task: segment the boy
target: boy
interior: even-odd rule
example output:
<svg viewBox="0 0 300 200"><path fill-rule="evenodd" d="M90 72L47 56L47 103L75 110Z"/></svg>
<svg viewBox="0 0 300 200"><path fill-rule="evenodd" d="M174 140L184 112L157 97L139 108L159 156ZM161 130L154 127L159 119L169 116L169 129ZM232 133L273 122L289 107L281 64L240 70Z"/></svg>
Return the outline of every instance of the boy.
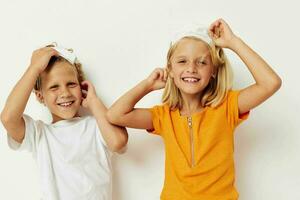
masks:
<svg viewBox="0 0 300 200"><path fill-rule="evenodd" d="M38 165L42 188L43 200L107 200L111 199L111 172L110 156L111 152L121 152L127 144L128 137L126 129L111 125L105 118L106 108L98 97L92 84L88 81L83 81L83 73L75 55L72 51L56 46L51 45L34 51L31 59L31 63L27 70L11 92L8 98L5 106L1 114L1 120L8 133L8 143L11 148L20 150L25 149L31 151ZM47 107L51 113L52 117L52 124L47 124L39 120L37 122L23 113L32 90L35 92L37 99ZM79 117L78 110L82 106L90 110L93 116Z"/></svg>

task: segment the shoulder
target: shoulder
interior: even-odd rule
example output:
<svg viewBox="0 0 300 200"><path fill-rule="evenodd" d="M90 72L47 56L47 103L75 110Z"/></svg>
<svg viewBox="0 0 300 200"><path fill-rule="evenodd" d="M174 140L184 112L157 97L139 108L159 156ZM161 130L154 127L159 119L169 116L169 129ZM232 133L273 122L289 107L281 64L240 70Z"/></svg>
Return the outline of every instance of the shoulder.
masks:
<svg viewBox="0 0 300 200"><path fill-rule="evenodd" d="M241 90L229 90L227 94L227 99L236 98L237 98Z"/></svg>
<svg viewBox="0 0 300 200"><path fill-rule="evenodd" d="M39 129L43 128L47 126L50 126L43 121L41 120L36 120L31 117L31 116L24 114L23 117L25 124L26 128L35 128Z"/></svg>
<svg viewBox="0 0 300 200"><path fill-rule="evenodd" d="M240 94L240 90L229 90L223 99L221 104L218 106L216 107L221 107L228 106L228 104L232 104L237 103L239 92Z"/></svg>
<svg viewBox="0 0 300 200"><path fill-rule="evenodd" d="M97 126L99 126L95 117L91 115L86 115L88 116L82 116L80 119L81 126L83 126L87 129L86 130L92 131L90 130L94 130L98 131L99 127Z"/></svg>
<svg viewBox="0 0 300 200"><path fill-rule="evenodd" d="M91 115L87 115L85 116L81 116L79 120L81 122L92 122L96 121L95 117Z"/></svg>
<svg viewBox="0 0 300 200"><path fill-rule="evenodd" d="M163 115L167 113L170 113L171 111L171 109L169 105L167 104L163 104L159 105L156 105L149 109L151 113L158 115Z"/></svg>

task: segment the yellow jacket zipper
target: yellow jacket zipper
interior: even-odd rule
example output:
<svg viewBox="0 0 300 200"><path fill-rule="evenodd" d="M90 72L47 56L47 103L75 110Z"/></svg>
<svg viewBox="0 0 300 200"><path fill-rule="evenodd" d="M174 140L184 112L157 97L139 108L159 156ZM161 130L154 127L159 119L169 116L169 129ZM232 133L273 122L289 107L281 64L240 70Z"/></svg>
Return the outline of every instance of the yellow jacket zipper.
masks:
<svg viewBox="0 0 300 200"><path fill-rule="evenodd" d="M190 115L188 118L188 123L190 135L191 151L191 166L194 167L195 165L194 152L194 148L193 133L192 122L192 118Z"/></svg>

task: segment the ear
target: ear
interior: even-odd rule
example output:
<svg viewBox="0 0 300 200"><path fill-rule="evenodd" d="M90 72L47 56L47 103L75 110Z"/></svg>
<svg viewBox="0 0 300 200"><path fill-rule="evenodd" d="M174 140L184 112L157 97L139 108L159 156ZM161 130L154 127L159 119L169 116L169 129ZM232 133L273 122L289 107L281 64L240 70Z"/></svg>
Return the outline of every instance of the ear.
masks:
<svg viewBox="0 0 300 200"><path fill-rule="evenodd" d="M36 96L36 98L40 103L44 104L44 99L42 94L41 91L35 90L34 92Z"/></svg>

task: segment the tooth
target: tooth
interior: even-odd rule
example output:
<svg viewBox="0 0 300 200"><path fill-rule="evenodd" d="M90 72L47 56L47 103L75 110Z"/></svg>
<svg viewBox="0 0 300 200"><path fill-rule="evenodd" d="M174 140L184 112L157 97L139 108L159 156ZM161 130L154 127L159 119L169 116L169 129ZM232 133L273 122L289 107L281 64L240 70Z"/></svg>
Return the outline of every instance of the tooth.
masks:
<svg viewBox="0 0 300 200"><path fill-rule="evenodd" d="M66 102L64 103L59 103L59 105L64 106L68 106L72 104L72 102Z"/></svg>

